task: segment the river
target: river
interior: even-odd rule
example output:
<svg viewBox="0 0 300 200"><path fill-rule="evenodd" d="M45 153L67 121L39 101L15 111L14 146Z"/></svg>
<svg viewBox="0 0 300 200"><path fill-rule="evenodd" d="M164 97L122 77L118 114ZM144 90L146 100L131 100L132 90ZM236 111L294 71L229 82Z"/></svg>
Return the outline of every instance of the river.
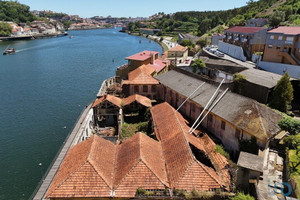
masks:
<svg viewBox="0 0 300 200"><path fill-rule="evenodd" d="M17 50L15 55L0 56L0 200L25 200L29 198L49 166L85 106L92 102L95 98L102 81L114 75L117 67L126 63L125 57L129 56L144 50L162 51L161 47L156 43L147 39L118 32L120 29L104 29L100 30L70 31L68 35L74 35L73 39L66 37L21 41L0 42L0 52L2 53L8 46Z"/></svg>

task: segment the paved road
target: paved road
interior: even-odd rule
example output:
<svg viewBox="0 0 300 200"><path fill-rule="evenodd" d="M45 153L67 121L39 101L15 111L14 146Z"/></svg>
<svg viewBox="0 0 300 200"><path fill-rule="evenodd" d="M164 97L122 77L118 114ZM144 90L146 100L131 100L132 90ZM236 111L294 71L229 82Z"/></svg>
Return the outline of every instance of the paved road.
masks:
<svg viewBox="0 0 300 200"><path fill-rule="evenodd" d="M169 49L170 49L178 45L178 43L165 39L162 41L165 45L166 43L166 45L168 48ZM156 36L148 36L151 38L160 40L161 38L162 37Z"/></svg>

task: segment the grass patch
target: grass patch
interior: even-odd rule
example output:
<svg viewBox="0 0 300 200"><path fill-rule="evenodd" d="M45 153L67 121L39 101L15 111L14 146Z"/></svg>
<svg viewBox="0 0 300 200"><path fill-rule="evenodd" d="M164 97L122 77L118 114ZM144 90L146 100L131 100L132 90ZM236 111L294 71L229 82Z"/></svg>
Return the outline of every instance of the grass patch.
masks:
<svg viewBox="0 0 300 200"><path fill-rule="evenodd" d="M225 157L229 160L230 160L230 156L229 155L224 149L222 145L216 145L216 147L215 151L218 153L219 153Z"/></svg>
<svg viewBox="0 0 300 200"><path fill-rule="evenodd" d="M295 171L291 171L290 177L296 182L298 187L297 186L296 193L299 198L300 196L300 164L296 169ZM297 155L296 154L296 150L289 150L289 156L290 164L290 168L292 168L292 166L291 162L299 162L300 157Z"/></svg>
<svg viewBox="0 0 300 200"><path fill-rule="evenodd" d="M121 132L120 139L122 141L134 135L138 132L142 132L147 133L148 126L148 122L142 122L133 124L125 123L124 123L121 128Z"/></svg>

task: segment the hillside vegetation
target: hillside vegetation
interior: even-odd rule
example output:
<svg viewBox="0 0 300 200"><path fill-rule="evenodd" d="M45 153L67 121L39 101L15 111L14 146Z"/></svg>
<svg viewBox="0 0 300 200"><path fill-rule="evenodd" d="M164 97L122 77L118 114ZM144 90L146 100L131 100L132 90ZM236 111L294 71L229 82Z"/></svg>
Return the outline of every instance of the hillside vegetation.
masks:
<svg viewBox="0 0 300 200"><path fill-rule="evenodd" d="M24 23L33 21L37 18L30 12L30 7L26 5L18 3L17 1L6 1L0 0L0 21L12 21L18 23Z"/></svg>
<svg viewBox="0 0 300 200"><path fill-rule="evenodd" d="M200 12L196 11L184 12L178 12L173 15L169 15L163 14L163 17L158 19L153 19L148 23L141 23L137 22L129 24L129 30L136 33L141 27L162 29L157 35L167 35L174 36L180 33L191 33L195 35L201 36L205 34L209 35L212 33L222 33L225 27L236 26L236 25L243 26L245 25L248 19L259 18L269 18L269 25L275 26L280 24L283 25L300 25L300 0L261 0L257 1L249 0L245 6L228 10L218 11L206 11Z"/></svg>

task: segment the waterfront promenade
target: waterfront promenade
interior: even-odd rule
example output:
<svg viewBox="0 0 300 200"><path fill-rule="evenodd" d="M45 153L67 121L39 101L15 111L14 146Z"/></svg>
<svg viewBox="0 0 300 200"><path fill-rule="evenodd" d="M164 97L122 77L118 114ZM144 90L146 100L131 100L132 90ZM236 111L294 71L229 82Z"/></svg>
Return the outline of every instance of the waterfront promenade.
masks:
<svg viewBox="0 0 300 200"><path fill-rule="evenodd" d="M41 180L41 184L38 186L38 190L32 195L31 199L36 200L40 200L44 199L44 197L51 183L65 156L68 151L74 144L74 140L79 139L77 138L81 137L82 131L81 131L83 126L86 126L86 119L89 115L91 108L91 104L85 108L78 120L74 128L64 143L62 149L60 150L58 155L50 169L44 178Z"/></svg>

